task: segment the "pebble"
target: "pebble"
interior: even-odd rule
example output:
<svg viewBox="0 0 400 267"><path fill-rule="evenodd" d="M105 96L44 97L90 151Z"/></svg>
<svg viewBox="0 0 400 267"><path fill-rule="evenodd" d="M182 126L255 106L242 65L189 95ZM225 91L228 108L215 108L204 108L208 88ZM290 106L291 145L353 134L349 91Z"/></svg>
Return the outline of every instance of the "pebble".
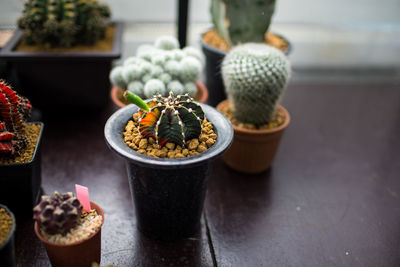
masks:
<svg viewBox="0 0 400 267"><path fill-rule="evenodd" d="M217 136L213 130L212 123L204 119L202 126L202 132L198 139L197 138L187 141L184 147L175 144L171 142L167 143L160 149L155 139L151 137L147 139L142 138L138 129L138 121L139 116L137 113L132 116L133 120L130 120L125 127L124 136L124 140L127 145L138 152L145 155L157 158L181 158L194 156L205 151L215 143Z"/></svg>

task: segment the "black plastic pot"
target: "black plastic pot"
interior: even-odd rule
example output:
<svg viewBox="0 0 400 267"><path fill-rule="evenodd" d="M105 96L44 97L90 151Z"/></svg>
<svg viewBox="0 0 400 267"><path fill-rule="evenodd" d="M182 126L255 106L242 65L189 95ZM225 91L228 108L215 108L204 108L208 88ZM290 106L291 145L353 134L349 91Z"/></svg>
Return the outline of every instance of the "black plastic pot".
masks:
<svg viewBox="0 0 400 267"><path fill-rule="evenodd" d="M1 208L5 209L8 214L12 217L13 224L9 235L5 241L3 242L5 243L0 244L0 262L1 266L13 267L16 266L15 256L15 252L14 235L16 227L16 221L13 213L5 206L0 204L0 208Z"/></svg>
<svg viewBox="0 0 400 267"><path fill-rule="evenodd" d="M15 82L18 86L18 92L30 99L32 105L43 110L51 110L56 107L59 112L65 111L69 113L77 109L91 109L96 110L102 108L108 103L110 86L109 75L112 65L114 59L120 58L121 54L122 36L123 26L121 22L114 22L116 27L113 46L113 50L109 52L19 52L13 51L21 40L23 33L21 30L17 30L11 39L0 52L0 58L8 63L11 70L15 75L17 80ZM60 107L65 107L65 109L60 109Z"/></svg>
<svg viewBox="0 0 400 267"><path fill-rule="evenodd" d="M205 43L201 37L201 42L202 50L205 56L206 61L205 64L205 84L209 91L208 104L215 107L221 102L227 98L227 96L225 92L225 88L223 84L221 70L221 65L224 58L227 52L216 48ZM288 49L284 53L287 55L289 55L292 49L292 45L287 39L280 35L274 34L285 40L288 44Z"/></svg>
<svg viewBox="0 0 400 267"><path fill-rule="evenodd" d="M172 241L187 237L196 232L199 227L206 192L208 176L208 166L211 161L222 154L231 144L233 137L233 128L228 119L215 109L205 104L201 104L207 118L213 125L218 137L216 143L206 151L193 157L178 159L168 159L152 158L141 154L128 147L124 142L122 133L125 126L137 109L133 104L120 109L109 118L105 126L105 138L109 148L125 159L132 196L134 202L139 230L149 237L157 240Z"/></svg>
<svg viewBox="0 0 400 267"><path fill-rule="evenodd" d="M0 202L8 207L15 215L17 219L25 220L32 217L32 209L38 202L41 192L40 188L41 186L41 142L44 124L39 122L34 122L34 124L41 124L41 130L34 153L30 162L4 165L0 165Z"/></svg>

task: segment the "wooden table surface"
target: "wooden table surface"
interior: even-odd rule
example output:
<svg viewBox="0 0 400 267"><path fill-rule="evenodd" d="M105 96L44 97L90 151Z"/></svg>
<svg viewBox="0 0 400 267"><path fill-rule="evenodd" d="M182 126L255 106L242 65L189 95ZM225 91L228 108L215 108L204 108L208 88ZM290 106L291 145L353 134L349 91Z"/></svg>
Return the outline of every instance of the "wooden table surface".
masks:
<svg viewBox="0 0 400 267"><path fill-rule="evenodd" d="M124 162L107 148L104 140L103 129L106 120L114 110L111 106L101 113L46 121L42 155L42 187L47 194L55 191L73 191L75 183L89 186L91 199L101 205L105 214L105 221L102 232L102 265L111 264L123 266L400 266L400 85L315 85L293 85L288 88L282 102L292 115L292 123L286 131L272 168L267 172L257 175L243 175L230 170L220 159L213 162L210 168L210 177L201 231L192 237L176 243L161 243L150 240L138 232ZM17 263L21 266L50 266L44 247L34 235L32 222L19 223L16 238Z"/></svg>

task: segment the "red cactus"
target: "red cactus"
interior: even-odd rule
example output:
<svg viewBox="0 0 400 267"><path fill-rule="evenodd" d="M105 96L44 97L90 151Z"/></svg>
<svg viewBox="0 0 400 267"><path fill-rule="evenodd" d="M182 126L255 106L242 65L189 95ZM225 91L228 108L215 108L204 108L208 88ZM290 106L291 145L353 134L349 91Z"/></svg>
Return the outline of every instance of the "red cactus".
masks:
<svg viewBox="0 0 400 267"><path fill-rule="evenodd" d="M25 124L25 120L30 116L31 105L27 99L16 94L4 81L0 80L0 155L3 154L14 156L18 155L21 148L25 147L27 143L27 138L24 134Z"/></svg>

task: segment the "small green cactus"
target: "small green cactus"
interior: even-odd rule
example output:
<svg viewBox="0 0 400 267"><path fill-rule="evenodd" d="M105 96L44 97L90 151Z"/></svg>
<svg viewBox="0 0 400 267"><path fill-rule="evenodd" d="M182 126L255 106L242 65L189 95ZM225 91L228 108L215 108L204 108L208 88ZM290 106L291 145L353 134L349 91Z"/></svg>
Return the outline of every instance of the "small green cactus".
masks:
<svg viewBox="0 0 400 267"><path fill-rule="evenodd" d="M249 43L244 45L238 46L231 50L224 59L222 65L222 75L228 98L231 102L234 116L240 121L246 123L252 123L256 125L260 125L268 123L272 118L275 111L275 107L287 84L289 79L291 70L290 63L286 56L279 50L273 47L262 44Z"/></svg>
<svg viewBox="0 0 400 267"><path fill-rule="evenodd" d="M171 91L173 95L179 95L183 93L184 91L184 86L179 81L175 80L173 80L167 85L167 89L170 93Z"/></svg>
<svg viewBox="0 0 400 267"><path fill-rule="evenodd" d="M23 15L18 21L18 25L24 32L25 41L29 44L36 44L53 47L55 46L68 47L79 44L92 44L104 37L106 26L105 18L110 17L110 11L107 5L99 3L95 0L66 0L62 1L56 0L28 0L25 4Z"/></svg>
<svg viewBox="0 0 400 267"><path fill-rule="evenodd" d="M166 90L165 86L163 82L157 79L149 79L151 80L147 81L144 87L144 94L147 98L151 98L154 95L159 94L164 95L166 91Z"/></svg>
<svg viewBox="0 0 400 267"><path fill-rule="evenodd" d="M193 57L189 56L182 59L180 63L180 77L183 82L188 82L197 80L201 72L202 68L200 61Z"/></svg>
<svg viewBox="0 0 400 267"><path fill-rule="evenodd" d="M42 196L40 202L33 210L34 215L33 216L34 220L38 223L39 227L47 233L50 234L65 234L78 223L81 214L82 206L77 198L71 192L63 194L61 194L56 191L50 196Z"/></svg>
<svg viewBox="0 0 400 267"><path fill-rule="evenodd" d="M269 27L273 13L274 13L276 0L212 0L210 11L212 19L216 32L232 46L240 43L255 42L264 42L265 38L265 34Z"/></svg>
<svg viewBox="0 0 400 267"><path fill-rule="evenodd" d="M118 66L113 69L110 74L110 79L112 84L124 90L129 90L134 93L143 98L152 98L152 93L165 95L166 97L171 90L176 95L181 93L187 94L192 97L196 95L197 89L195 83L200 75L203 65L203 60L201 52L197 49L193 47L186 47L182 50L178 48L178 42L175 37L167 36L162 36L156 40L154 45L143 44L139 46L135 57L129 57L124 61L123 66ZM134 82L138 82L144 85L143 91ZM155 79L162 82L164 86L162 87L159 82L155 83L150 81Z"/></svg>
<svg viewBox="0 0 400 267"><path fill-rule="evenodd" d="M175 38L171 36L161 36L156 39L154 47L164 50L169 50L178 49L179 47L179 43L176 38Z"/></svg>
<svg viewBox="0 0 400 267"><path fill-rule="evenodd" d="M145 103L137 96L127 91L125 94L128 101L137 105L141 108L139 115L139 129L142 136L146 138L152 137L160 147L164 146L168 141L184 147L187 141L200 136L202 127L202 123L204 119L204 113L200 105L195 102L192 98L187 95L178 95L175 98L171 92L167 98L158 95L154 96L149 102Z"/></svg>

